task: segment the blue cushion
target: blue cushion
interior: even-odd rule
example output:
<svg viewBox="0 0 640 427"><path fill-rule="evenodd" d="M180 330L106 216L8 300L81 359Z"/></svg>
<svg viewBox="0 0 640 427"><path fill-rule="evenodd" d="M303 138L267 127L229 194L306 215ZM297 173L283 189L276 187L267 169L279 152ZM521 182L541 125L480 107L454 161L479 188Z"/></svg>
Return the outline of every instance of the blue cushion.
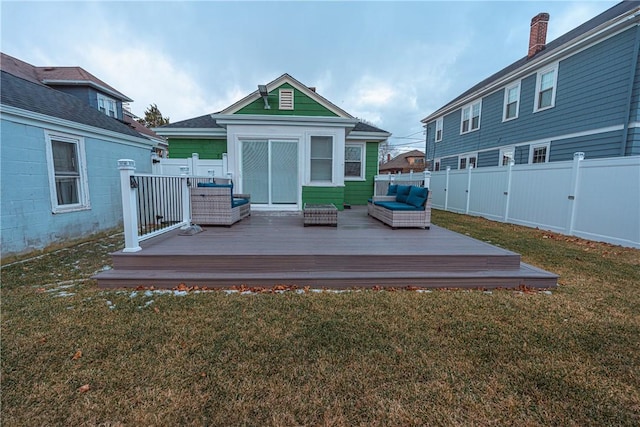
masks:
<svg viewBox="0 0 640 427"><path fill-rule="evenodd" d="M428 191L426 188L415 186L411 186L410 192L407 198L406 203L412 205L416 207L423 207L427 199Z"/></svg>
<svg viewBox="0 0 640 427"><path fill-rule="evenodd" d="M379 201L374 204L380 206L393 211L420 211L424 210L424 206L420 207L416 207L408 204L395 201Z"/></svg>
<svg viewBox="0 0 640 427"><path fill-rule="evenodd" d="M250 202L249 201L249 200L245 198L233 198L232 207L235 207L244 205Z"/></svg>
<svg viewBox="0 0 640 427"><path fill-rule="evenodd" d="M411 186L401 185L397 185L397 190L396 201L401 203L405 203L409 194Z"/></svg>
<svg viewBox="0 0 640 427"><path fill-rule="evenodd" d="M398 185L392 184L390 185L389 185L387 193L388 196L396 195L397 193L397 191Z"/></svg>
<svg viewBox="0 0 640 427"><path fill-rule="evenodd" d="M233 188L233 184L219 184L207 182L199 182L198 184L197 182L197 187L210 187Z"/></svg>

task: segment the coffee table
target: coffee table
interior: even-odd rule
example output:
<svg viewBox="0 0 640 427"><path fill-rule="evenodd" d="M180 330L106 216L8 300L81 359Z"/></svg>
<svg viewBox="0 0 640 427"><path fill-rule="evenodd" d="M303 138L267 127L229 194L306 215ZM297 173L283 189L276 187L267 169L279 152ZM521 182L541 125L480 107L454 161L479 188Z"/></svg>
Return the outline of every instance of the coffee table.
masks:
<svg viewBox="0 0 640 427"><path fill-rule="evenodd" d="M303 207L304 225L305 227L309 225L327 225L337 227L337 214L338 210L334 204L313 204L305 203Z"/></svg>

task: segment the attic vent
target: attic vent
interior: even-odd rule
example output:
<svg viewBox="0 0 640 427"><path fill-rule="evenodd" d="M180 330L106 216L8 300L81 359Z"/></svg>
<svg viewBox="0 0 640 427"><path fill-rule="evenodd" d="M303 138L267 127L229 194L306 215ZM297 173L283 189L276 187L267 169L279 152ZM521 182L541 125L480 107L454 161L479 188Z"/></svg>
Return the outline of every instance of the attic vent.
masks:
<svg viewBox="0 0 640 427"><path fill-rule="evenodd" d="M294 93L293 89L279 89L279 110L294 110Z"/></svg>

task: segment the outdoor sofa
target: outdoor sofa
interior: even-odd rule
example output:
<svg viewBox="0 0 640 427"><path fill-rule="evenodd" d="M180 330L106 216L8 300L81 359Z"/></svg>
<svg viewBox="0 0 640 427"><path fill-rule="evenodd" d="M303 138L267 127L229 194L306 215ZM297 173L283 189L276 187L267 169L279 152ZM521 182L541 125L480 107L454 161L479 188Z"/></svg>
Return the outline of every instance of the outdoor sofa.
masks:
<svg viewBox="0 0 640 427"><path fill-rule="evenodd" d="M200 225L222 225L229 226L249 216L251 212L250 203L250 196L246 194L233 194L233 182L227 184L209 183L198 183L196 187L191 187L190 191L191 207L191 219L192 223Z"/></svg>
<svg viewBox="0 0 640 427"><path fill-rule="evenodd" d="M431 214L431 195L428 189L420 186L410 185L390 185L386 195L382 196L373 196L368 203L368 214L373 217L394 228L418 228L429 229L431 224L430 222Z"/></svg>

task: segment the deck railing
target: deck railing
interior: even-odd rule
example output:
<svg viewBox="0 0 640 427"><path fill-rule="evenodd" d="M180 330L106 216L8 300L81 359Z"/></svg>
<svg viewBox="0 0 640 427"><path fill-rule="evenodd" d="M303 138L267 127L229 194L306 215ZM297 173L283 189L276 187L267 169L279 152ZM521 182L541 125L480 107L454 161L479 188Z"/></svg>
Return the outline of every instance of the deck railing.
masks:
<svg viewBox="0 0 640 427"><path fill-rule="evenodd" d="M421 186L427 188L430 186L431 172L427 171L422 172L412 172L406 173L386 174L376 175L374 178L374 195L386 195L390 185L395 184L410 185Z"/></svg>
<svg viewBox="0 0 640 427"><path fill-rule="evenodd" d="M189 186L194 186L201 182L210 182L213 177L191 176L186 173L178 176L165 175L135 174L135 164L133 160L124 159L117 162L121 173L121 186L125 243L124 252L136 252L141 250L139 243L144 240L190 224L190 205Z"/></svg>

